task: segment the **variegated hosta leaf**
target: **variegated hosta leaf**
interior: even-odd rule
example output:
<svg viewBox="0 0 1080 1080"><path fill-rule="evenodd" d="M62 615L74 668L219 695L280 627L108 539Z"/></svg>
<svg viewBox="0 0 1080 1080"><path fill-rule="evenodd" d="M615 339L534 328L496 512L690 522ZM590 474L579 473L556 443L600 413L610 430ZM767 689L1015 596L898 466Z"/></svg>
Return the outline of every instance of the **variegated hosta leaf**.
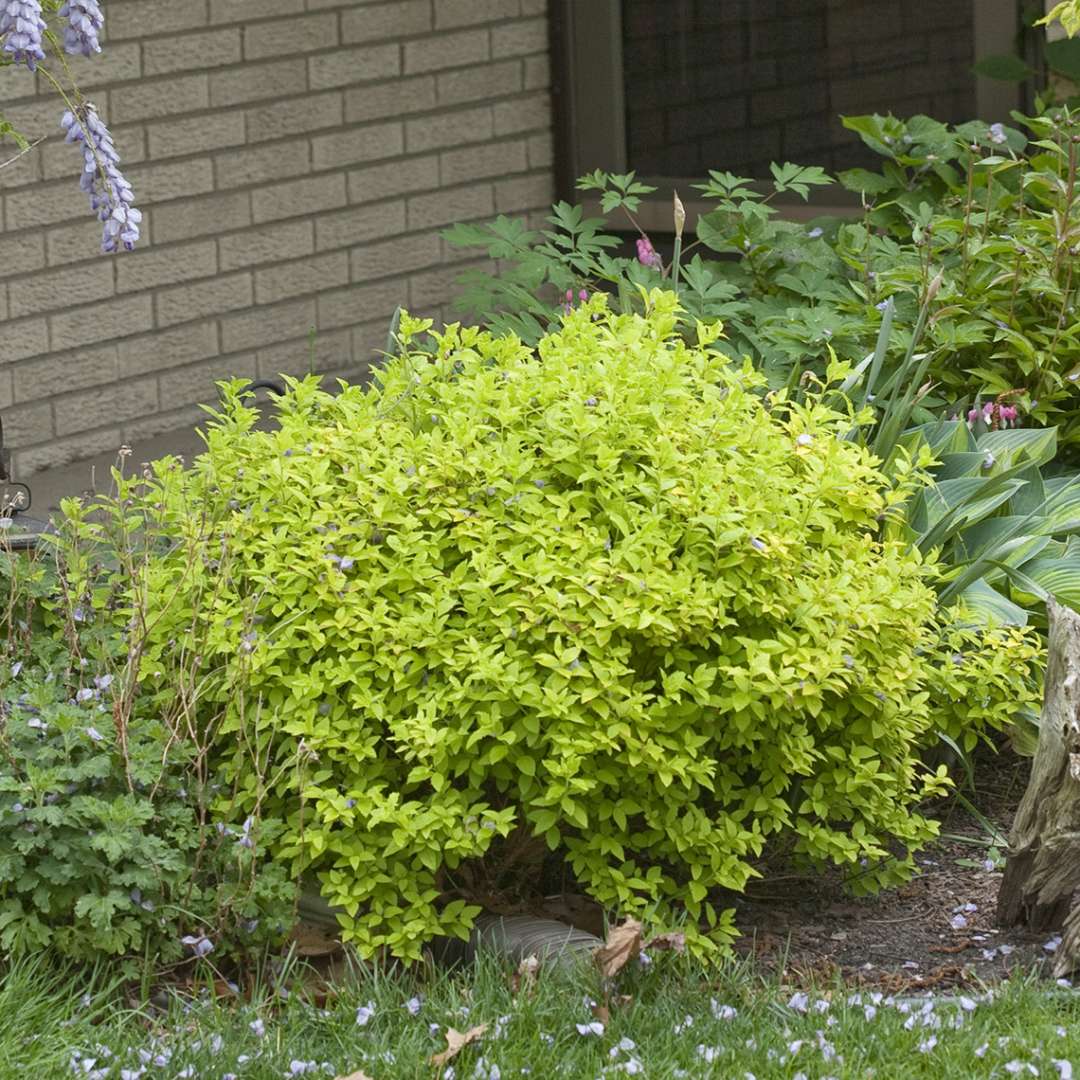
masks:
<svg viewBox="0 0 1080 1080"><path fill-rule="evenodd" d="M1048 479L1044 482L1047 497L1039 530L1049 535L1059 535L1080 530L1080 484L1074 476Z"/></svg>
<svg viewBox="0 0 1080 1080"><path fill-rule="evenodd" d="M991 454L1001 468L1008 468L1023 461L1039 466L1049 463L1055 456L1057 445L1057 428L1039 428L1003 429L986 432L977 439L977 450Z"/></svg>
<svg viewBox="0 0 1080 1080"><path fill-rule="evenodd" d="M1076 610L1080 610L1080 555L1072 555L1060 558L1040 557L1032 560L1020 568L1023 574L1048 594Z"/></svg>
<svg viewBox="0 0 1080 1080"><path fill-rule="evenodd" d="M956 540L955 549L951 554L957 561L982 557L1018 566L1042 553L1052 540L1048 535L1031 533L1040 524L1026 516L1011 515L998 517L991 517L973 524L964 530Z"/></svg>
<svg viewBox="0 0 1080 1080"><path fill-rule="evenodd" d="M1007 598L1000 592L989 584L984 578L980 578L965 589L960 596L960 601L968 615L980 623L989 624L1007 624L1021 626L1027 625L1029 615L1027 611Z"/></svg>

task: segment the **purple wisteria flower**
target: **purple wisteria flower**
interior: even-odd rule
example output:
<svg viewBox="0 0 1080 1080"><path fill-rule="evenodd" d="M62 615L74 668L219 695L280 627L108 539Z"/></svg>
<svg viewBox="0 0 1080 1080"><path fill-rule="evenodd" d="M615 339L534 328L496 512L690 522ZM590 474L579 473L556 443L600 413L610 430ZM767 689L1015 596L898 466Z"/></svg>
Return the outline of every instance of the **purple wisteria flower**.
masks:
<svg viewBox="0 0 1080 1080"><path fill-rule="evenodd" d="M131 251L139 239L139 224L143 215L133 206L134 198L131 186L119 169L119 157L108 129L91 103L87 102L76 109L63 114L61 124L67 133L65 141L82 143L84 163L80 186L89 197L91 206L103 223L102 251L112 254L121 248Z"/></svg>
<svg viewBox="0 0 1080 1080"><path fill-rule="evenodd" d="M244 820L241 834L236 843L240 846L250 849L254 849L255 845L253 840L250 835L251 830L254 824L254 819L249 817Z"/></svg>
<svg viewBox="0 0 1080 1080"><path fill-rule="evenodd" d="M3 51L10 54L15 63L25 63L30 71L35 71L37 61L44 60L43 37L46 27L41 8L40 0L0 0L0 37L4 38Z"/></svg>
<svg viewBox="0 0 1080 1080"><path fill-rule="evenodd" d="M104 17L97 0L66 0L59 12L60 17L68 19L69 24L64 31L64 48L69 55L82 55L88 57L101 51L98 35L104 24Z"/></svg>

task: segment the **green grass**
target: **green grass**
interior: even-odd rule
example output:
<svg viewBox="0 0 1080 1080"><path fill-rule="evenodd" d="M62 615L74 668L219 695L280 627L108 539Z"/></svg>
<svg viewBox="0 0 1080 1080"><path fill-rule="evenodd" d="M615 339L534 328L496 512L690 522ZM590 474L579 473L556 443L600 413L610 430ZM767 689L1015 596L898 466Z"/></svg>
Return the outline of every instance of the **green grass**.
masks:
<svg viewBox="0 0 1080 1080"><path fill-rule="evenodd" d="M92 1077L119 1080L123 1070L145 1069L144 1077L267 1078L346 1075L361 1068L374 1080L434 1076L429 1057L445 1047L445 1029L488 1024L487 1034L452 1062L457 1080L517 1077L713 1077L724 1080L779 1078L945 1078L1072 1075L1056 1062L1080 1061L1080 996L1028 978L1015 979L987 999L972 993L966 1001L939 995L929 1003L858 998L842 987L808 993L804 1011L789 1006L794 992L734 967L708 979L685 964L663 957L649 969L624 972L615 991L632 999L611 1007L611 1020L601 1035L581 1034L577 1026L593 1022L588 1002L603 995L593 971L542 972L533 994L513 996L508 970L490 957L468 972L424 978L360 971L325 1011L305 1003L299 996L266 996L256 1005L174 998L166 1010L123 1008L117 987L98 977L23 962L7 970L0 983L0 1078ZM374 1010L364 1026L357 1025L357 1009L371 1002ZM415 1016L405 1004L417 994L423 999Z"/></svg>

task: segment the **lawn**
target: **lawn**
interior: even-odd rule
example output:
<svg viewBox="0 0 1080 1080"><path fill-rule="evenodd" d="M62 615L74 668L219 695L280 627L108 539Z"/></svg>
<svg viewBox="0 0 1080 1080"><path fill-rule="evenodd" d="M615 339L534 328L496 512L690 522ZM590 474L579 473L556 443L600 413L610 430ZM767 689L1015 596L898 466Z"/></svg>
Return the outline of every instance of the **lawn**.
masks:
<svg viewBox="0 0 1080 1080"><path fill-rule="evenodd" d="M41 966L25 962L8 970L0 987L0 1009L6 1020L0 1042L0 1076L83 1076L106 1080L140 1077L273 1078L309 1075L390 1080L439 1075L432 1058L447 1049L447 1031L485 1030L442 1067L442 1077L490 1080L520 1075L593 1078L602 1076L808 1078L1024 1076L1072 1077L1074 1060L1080 1061L1080 996L1065 986L1050 989L1027 976L967 994L896 997L840 986L798 989L732 964L709 977L678 959L662 957L621 974L617 985L604 988L594 970L543 970L534 983L520 981L494 957L484 956L473 970L416 977L357 969L321 1007L303 1000L301 970L294 968L284 977L295 992L264 992L244 1003L203 993L155 999L161 1006L124 1007L117 989L88 976L59 972L44 978Z"/></svg>

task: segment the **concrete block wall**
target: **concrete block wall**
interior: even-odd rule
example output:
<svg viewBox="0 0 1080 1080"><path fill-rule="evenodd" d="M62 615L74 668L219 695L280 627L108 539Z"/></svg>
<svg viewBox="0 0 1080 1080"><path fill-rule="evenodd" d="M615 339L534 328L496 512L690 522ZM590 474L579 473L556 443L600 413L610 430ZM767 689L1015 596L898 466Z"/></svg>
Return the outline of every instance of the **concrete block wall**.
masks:
<svg viewBox="0 0 1080 1080"><path fill-rule="evenodd" d="M695 0L665 6L651 0L623 0L623 23L629 165L649 175L698 176L710 169L730 170L738 175L767 176L771 160L820 165L832 172L854 166L881 163L838 120L839 114L892 113L900 118L922 113L943 121L962 122L975 117L975 83L973 75L974 7L971 0L912 0L885 4L872 0Z"/></svg>
<svg viewBox="0 0 1080 1080"><path fill-rule="evenodd" d="M455 221L540 212L552 202L552 130L546 0L108 0L102 55L72 64L73 75L109 124L144 217L143 241L134 253L99 255L100 229L77 185L81 156L56 136L61 107L43 79L13 68L0 69L0 111L29 137L52 138L0 171L0 414L18 475L89 456L198 421L198 403L215 400L215 379L320 370L357 378L385 339L389 319L399 302L419 314L451 318L446 302L468 255L445 246L438 232Z"/></svg>

